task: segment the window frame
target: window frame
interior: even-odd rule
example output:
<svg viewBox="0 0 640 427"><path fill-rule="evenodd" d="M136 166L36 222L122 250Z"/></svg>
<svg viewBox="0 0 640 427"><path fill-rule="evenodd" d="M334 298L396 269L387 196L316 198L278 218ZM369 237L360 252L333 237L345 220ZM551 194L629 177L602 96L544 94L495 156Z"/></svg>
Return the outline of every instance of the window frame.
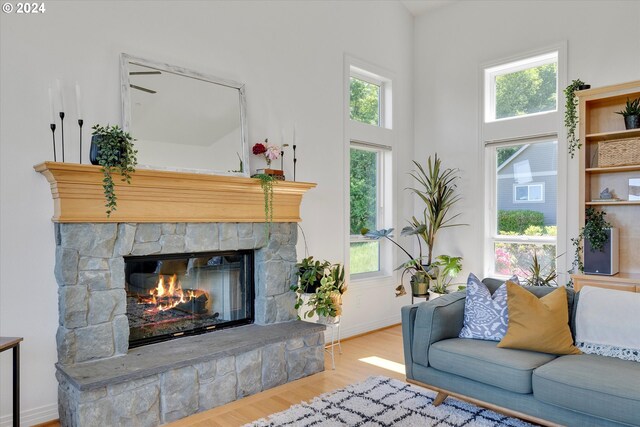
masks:
<svg viewBox="0 0 640 427"><path fill-rule="evenodd" d="M557 93L556 100L556 109L510 117L496 118L496 79L497 77L553 63L559 63L559 52L555 51L535 56L526 57L516 60L489 67L484 69L484 86L485 94L489 93L489 97L483 99L484 105L484 123L490 123L525 118L538 115L543 115L553 113L557 113L560 100L559 71L556 74L556 89Z"/></svg>
<svg viewBox="0 0 640 427"><path fill-rule="evenodd" d="M394 72L345 54L344 59L344 166L344 180L345 184L344 201L345 210L344 217L345 230L344 235L344 264L349 277L350 286L361 287L395 284L397 273L393 269L396 262L396 254L392 245L384 239L379 240L379 271L374 272L350 274L350 247L352 239L350 232L350 150L352 146L383 150L384 155L379 158L383 163L379 189L384 200L379 201L379 207L383 212L380 217L379 228L393 228L397 209L394 172L396 159L394 155L395 137L393 126L393 117L394 103L393 90ZM381 86L380 99L381 118L379 127L350 119L350 80L352 76ZM353 236L353 241L371 241L361 236Z"/></svg>
<svg viewBox="0 0 640 427"><path fill-rule="evenodd" d="M367 125L380 127L384 127L386 123L385 118L385 85L385 81L374 77L371 73L367 73L363 70L354 67L351 72L350 79L353 78L376 86L379 88L378 97L378 124L374 125L356 120L351 118L351 115L349 114L350 121L353 121Z"/></svg>
<svg viewBox="0 0 640 427"><path fill-rule="evenodd" d="M531 183L513 183L513 203L515 204L540 203L545 203L545 182L533 182ZM516 196L517 187L527 187L527 200L519 200ZM537 199L531 200L530 195L530 187L540 187L541 198Z"/></svg>
<svg viewBox="0 0 640 427"><path fill-rule="evenodd" d="M386 217L389 213L386 205L390 201L386 194L389 190L385 184L389 179L387 170L391 160L391 147L356 141L351 141L348 148L374 152L377 154L376 159L377 164L376 185L376 222L380 228L386 228L387 222ZM349 274L354 279L360 279L370 277L376 277L384 274L384 265L382 260L383 254L383 244L385 244L384 239L379 239L379 269L375 271ZM353 234L349 233L349 250L352 243L360 243L371 242L373 241L359 234Z"/></svg>
<svg viewBox="0 0 640 427"><path fill-rule="evenodd" d="M556 254L567 254L567 243L570 237L567 228L568 193L567 188L567 171L569 167L566 136L563 125L564 103L564 95L562 90L567 84L567 42L563 41L552 45L535 50L481 64L478 69L479 87L479 141L483 146L480 164L484 171L484 191L485 208L482 214L484 219L483 240L483 271L485 277L505 277L495 273L495 253L494 244L497 238L504 242L540 244L556 243ZM556 236L497 236L497 181L495 148L518 144L525 144L543 140L557 140L557 149L558 163L556 176L557 188L556 220L557 231ZM484 100L487 89L485 70L522 60L546 54L557 51L557 111L520 116L488 122L484 120L489 103ZM567 265L571 263L566 256L556 255L556 270L558 274L558 283L568 283Z"/></svg>

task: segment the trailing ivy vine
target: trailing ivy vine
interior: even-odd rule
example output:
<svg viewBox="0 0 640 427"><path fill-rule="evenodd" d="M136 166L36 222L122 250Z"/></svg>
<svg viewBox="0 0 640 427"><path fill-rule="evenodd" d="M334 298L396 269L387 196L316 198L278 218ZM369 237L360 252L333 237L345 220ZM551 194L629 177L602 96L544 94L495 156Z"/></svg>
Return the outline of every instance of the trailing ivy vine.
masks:
<svg viewBox="0 0 640 427"><path fill-rule="evenodd" d="M577 106L578 108L578 100L573 93L579 88L577 87L586 84L579 79L577 79L572 81L570 85L565 88L564 92L566 100L564 122L564 124L567 130L567 135L568 151L572 159L578 149L579 150L582 145L576 135L576 129L578 121Z"/></svg>
<svg viewBox="0 0 640 427"><path fill-rule="evenodd" d="M261 187L264 193L265 226L265 230L266 238L268 239L270 231L270 227L273 219L273 187L275 179L272 175L262 174L258 174L253 177L259 178Z"/></svg>
<svg viewBox="0 0 640 427"><path fill-rule="evenodd" d="M115 185L112 178L113 173L119 173L122 177L122 181L131 182L131 175L135 170L137 163L136 156L137 152L133 147L133 139L129 133L125 132L117 125L103 127L97 124L92 127L94 136L99 136L92 141L98 146L97 162L102 167L103 179L103 189L106 203L105 204L107 217L117 209L117 198L115 192Z"/></svg>

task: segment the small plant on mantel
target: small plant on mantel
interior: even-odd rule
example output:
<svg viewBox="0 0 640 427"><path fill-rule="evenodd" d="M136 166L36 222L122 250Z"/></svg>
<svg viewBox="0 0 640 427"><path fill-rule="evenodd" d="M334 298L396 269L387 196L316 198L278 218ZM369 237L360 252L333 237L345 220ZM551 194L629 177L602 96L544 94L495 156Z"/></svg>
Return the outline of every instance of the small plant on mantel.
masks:
<svg viewBox="0 0 640 427"><path fill-rule="evenodd" d="M117 199L112 175L115 173L121 174L122 180L129 184L131 180L131 175L135 170L137 163L137 150L134 149L132 136L116 125L103 127L97 124L92 127L93 131L92 144L96 146L95 160L102 168L103 176L103 186L106 203L105 203L107 218L117 209Z"/></svg>
<svg viewBox="0 0 640 427"><path fill-rule="evenodd" d="M268 239L270 231L270 227L273 219L273 200L274 196L273 187L275 179L274 176L266 174L257 174L252 177L260 179L260 184L264 194L265 227L265 234Z"/></svg>

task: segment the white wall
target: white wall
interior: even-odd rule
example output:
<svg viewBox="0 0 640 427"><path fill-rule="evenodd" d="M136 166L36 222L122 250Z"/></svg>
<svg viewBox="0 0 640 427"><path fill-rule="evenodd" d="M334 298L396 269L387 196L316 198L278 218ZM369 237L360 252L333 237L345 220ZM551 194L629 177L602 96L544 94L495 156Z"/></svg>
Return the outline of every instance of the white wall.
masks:
<svg viewBox="0 0 640 427"><path fill-rule="evenodd" d="M437 252L460 254L464 257L464 277L471 271L483 275L483 236L484 218L483 149L480 139L480 65L567 41L568 49L568 81L579 78L595 87L640 79L640 39L636 36L640 23L640 1L602 1L467 1L457 2L417 18L415 22L415 94L415 159L423 159L437 151L447 166L461 168L462 222L470 225L440 232ZM557 237L566 239L570 253L572 247L568 239L577 235L578 199L578 166L577 157L558 167L568 169L567 235ZM559 122L559 150L566 150L565 130ZM558 101L564 115L564 98ZM568 253L570 265L573 256Z"/></svg>
<svg viewBox="0 0 640 427"><path fill-rule="evenodd" d="M91 124L120 123L119 53L123 52L246 83L250 142L279 137L283 127L290 139L294 122L297 126L298 180L319 183L303 200L302 216L310 250L315 257L344 262L343 194L345 190L343 136L343 57L345 52L393 71L399 80L393 83L397 105L394 114L398 145L397 164L408 164L412 155L413 122L412 97L413 19L400 3L392 2L272 2L154 2L59 1L46 3L46 13L38 15L1 14L1 22L0 236L0 335L26 337L22 347L22 409L25 425L56 418L55 335L57 324L57 286L53 276L54 246L51 193L45 179L34 171L31 166L52 158L47 88L56 77L62 80L66 97L66 161L78 161L77 127L73 90L76 80L83 89L86 142ZM399 308L405 300L394 300L392 285L374 290L355 290L345 301L345 331L380 326L380 322L399 322ZM4 425L11 413L10 356L2 354L1 416ZM407 218L409 198L402 194L398 203L398 217ZM359 301L360 308L351 310L349 297ZM397 189L404 188L406 179L400 178Z"/></svg>

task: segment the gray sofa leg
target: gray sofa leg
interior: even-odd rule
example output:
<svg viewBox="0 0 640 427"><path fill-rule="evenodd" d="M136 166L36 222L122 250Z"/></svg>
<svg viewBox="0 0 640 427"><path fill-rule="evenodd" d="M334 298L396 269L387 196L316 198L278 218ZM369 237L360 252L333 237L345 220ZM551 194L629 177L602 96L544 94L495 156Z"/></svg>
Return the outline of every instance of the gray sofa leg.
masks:
<svg viewBox="0 0 640 427"><path fill-rule="evenodd" d="M440 390L434 400L433 405L437 407L438 406L448 397L448 394L441 391Z"/></svg>

